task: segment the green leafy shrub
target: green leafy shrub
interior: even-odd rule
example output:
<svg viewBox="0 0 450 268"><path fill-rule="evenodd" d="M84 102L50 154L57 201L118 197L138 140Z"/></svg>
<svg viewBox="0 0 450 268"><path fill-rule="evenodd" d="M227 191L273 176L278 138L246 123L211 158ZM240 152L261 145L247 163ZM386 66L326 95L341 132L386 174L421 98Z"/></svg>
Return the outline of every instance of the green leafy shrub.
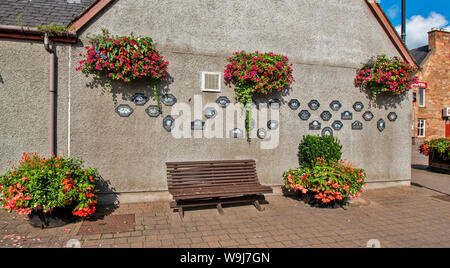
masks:
<svg viewBox="0 0 450 268"><path fill-rule="evenodd" d="M97 192L96 188L99 176L97 169L83 169L83 160L61 156L57 156L49 158L44 158L39 156L35 153L24 153L17 167L12 166L6 173L0 176L0 204L5 209L27 215L35 211L51 212L54 208L69 208L73 210L72 213L77 216L84 217L92 214L96 211L97 197Z"/></svg>
<svg viewBox="0 0 450 268"><path fill-rule="evenodd" d="M299 146L299 160L302 166L312 167L319 158L325 159L329 163L331 163L339 161L342 155L341 151L342 147L338 139L332 136L327 136L323 137L317 136L310 135L304 136Z"/></svg>
<svg viewBox="0 0 450 268"><path fill-rule="evenodd" d="M420 153L424 155L429 156L430 160L440 161L445 162L450 162L450 139L442 138L438 139L434 139L429 141L425 141L419 148Z"/></svg>
<svg viewBox="0 0 450 268"><path fill-rule="evenodd" d="M321 204L339 203L342 205L346 205L348 199L352 199L360 196L364 189L366 174L364 170L356 167L350 162L341 160L330 163L323 158L318 158L311 167L302 166L296 169L292 169L284 173L284 184L286 189L300 191L303 195L307 195Z"/></svg>

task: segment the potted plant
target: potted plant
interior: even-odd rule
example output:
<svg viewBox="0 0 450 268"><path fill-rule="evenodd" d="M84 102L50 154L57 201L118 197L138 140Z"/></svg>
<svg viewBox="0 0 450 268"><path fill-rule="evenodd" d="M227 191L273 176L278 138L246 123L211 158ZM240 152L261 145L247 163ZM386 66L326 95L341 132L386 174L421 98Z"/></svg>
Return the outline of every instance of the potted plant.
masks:
<svg viewBox="0 0 450 268"><path fill-rule="evenodd" d="M324 137L308 135L304 137L299 147L299 156L301 164L298 168L284 172L284 187L289 191L297 191L303 201L314 206L335 208L340 206L347 210L349 200L359 197L362 192L364 192L366 174L364 170L356 167L349 161L341 160L341 146L338 139L331 136Z"/></svg>
<svg viewBox="0 0 450 268"><path fill-rule="evenodd" d="M417 79L414 74L418 71L417 67L413 66L397 57L388 58L384 55L380 55L372 58L358 70L355 80L354 79L355 86L368 90L370 93L373 101L381 94L385 94L393 96L398 95L402 95L409 91L413 83L417 82Z"/></svg>
<svg viewBox="0 0 450 268"><path fill-rule="evenodd" d="M90 46L85 46L86 54L79 53L83 58L76 69L86 73L90 73L98 75L102 74L111 80L118 80L127 83L134 80L144 78L149 79L153 87L154 99L158 102L158 106L160 106L159 96L157 90L157 84L165 80L167 76L167 70L169 62L165 61L159 50L157 50L151 37L136 37L132 34L129 36L112 36L107 30L103 29L102 34L94 36L90 38Z"/></svg>
<svg viewBox="0 0 450 268"><path fill-rule="evenodd" d="M284 175L286 189L299 191L301 198L307 203L324 207L334 207L341 206L346 209L348 206L348 200L359 197L364 190L365 180L366 175L363 169L356 168L351 162L346 162L342 160L330 164L322 158L318 158L314 165L310 168L306 167L301 167L287 171Z"/></svg>
<svg viewBox="0 0 450 268"><path fill-rule="evenodd" d="M444 138L440 138L438 139L433 139L429 141L425 141L423 144L419 146L419 152L424 155L429 157L429 167L447 171L448 173L450 170L450 139Z"/></svg>
<svg viewBox="0 0 450 268"><path fill-rule="evenodd" d="M13 166L4 174L0 176L0 205L5 209L11 212L14 211L21 215L28 215L30 224L37 227L55 227L63 225L81 217L82 218L91 215L96 211L97 199L97 184L99 177L97 169L84 169L82 160L64 156L56 156L48 158L41 157L35 153L24 153L17 167Z"/></svg>
<svg viewBox="0 0 450 268"><path fill-rule="evenodd" d="M253 53L242 52L237 52L231 57L229 57L224 75L226 83L231 83L235 84L236 99L246 106L246 129L249 138L251 119L251 105L254 94L268 94L274 92L281 91L287 86L294 82L292 71L292 64L289 64L287 56L279 55L272 53L260 53L257 51Z"/></svg>

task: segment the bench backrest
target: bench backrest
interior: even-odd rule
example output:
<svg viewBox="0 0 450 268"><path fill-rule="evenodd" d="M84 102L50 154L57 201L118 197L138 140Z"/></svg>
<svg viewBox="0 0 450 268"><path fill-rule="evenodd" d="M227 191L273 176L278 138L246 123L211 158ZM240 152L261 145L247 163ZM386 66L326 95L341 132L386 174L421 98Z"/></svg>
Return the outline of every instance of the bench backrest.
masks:
<svg viewBox="0 0 450 268"><path fill-rule="evenodd" d="M206 161L176 162L166 162L168 187L169 189L180 189L190 187L204 187L211 186L245 184L259 184L256 172L256 165L254 160L229 160L225 161Z"/></svg>

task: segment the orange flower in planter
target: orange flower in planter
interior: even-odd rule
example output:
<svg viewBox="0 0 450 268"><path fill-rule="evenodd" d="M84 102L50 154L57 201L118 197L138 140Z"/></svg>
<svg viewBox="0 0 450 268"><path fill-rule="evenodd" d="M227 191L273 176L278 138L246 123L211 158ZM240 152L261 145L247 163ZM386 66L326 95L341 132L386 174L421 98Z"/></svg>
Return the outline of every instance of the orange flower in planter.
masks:
<svg viewBox="0 0 450 268"><path fill-rule="evenodd" d="M92 207L91 203L96 201L92 191L96 191L96 183L94 179L99 176L97 170L93 169L82 169L83 161L80 159L69 158L62 156L56 156L49 158L42 158L34 153L24 153L19 165L11 170L0 176L0 187L1 191L0 205L4 208L10 211L15 211L20 214L28 215L34 212L42 213L47 213L52 211L56 208L83 207L90 206L89 212L96 211ZM89 200L83 195L89 194ZM90 191L85 190L89 187ZM70 174L71 179L67 177ZM55 197L50 199L51 196Z"/></svg>

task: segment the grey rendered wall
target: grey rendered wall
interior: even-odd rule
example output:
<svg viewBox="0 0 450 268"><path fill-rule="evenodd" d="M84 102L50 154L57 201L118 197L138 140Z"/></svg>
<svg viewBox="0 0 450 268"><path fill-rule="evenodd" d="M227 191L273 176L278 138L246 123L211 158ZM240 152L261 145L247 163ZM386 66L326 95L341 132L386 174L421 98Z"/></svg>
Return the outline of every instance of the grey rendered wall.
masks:
<svg viewBox="0 0 450 268"><path fill-rule="evenodd" d="M371 106L367 95L354 88L353 83L356 69L371 56L379 54L399 55L363 0L316 0L204 1L196 0L174 1L119 0L84 29L80 36L81 43L72 47L70 140L72 155L84 158L89 166L97 167L103 176L118 192L143 192L167 189L164 163L168 161L223 159L256 159L260 182L267 185L280 185L283 171L298 166L297 147L303 135L321 133L308 130L308 122L317 118L323 110L330 110L328 106L332 100L339 100L344 105L340 112L333 112L333 120L322 125L327 126L345 110L351 110L354 101L361 101L376 117L367 124L361 117L362 113L354 113L354 118L365 123L362 131L351 130L351 123L346 120L343 130L335 133L343 145L344 156L366 169L370 182L410 180L410 135L411 101L407 99L393 105ZM222 93L200 93L200 71L224 72L227 58L235 51L271 51L288 56L292 62L296 81L288 95L281 98L287 103L292 98L299 99L304 110L311 99L319 99L321 106L307 123L297 117L298 111L291 111L285 103L280 111L281 125L279 146L273 150L260 150L260 141L254 138L250 145L243 139L176 139L162 128L162 117L155 119L149 118L144 111L151 101L144 107L135 106L128 98L135 93L142 92L151 96L151 87L144 81L132 83L124 87L122 83L113 83L113 94L105 93L103 88L90 88L85 85L92 80L74 69L80 59L78 55L88 42L87 35L100 33L102 28L108 29L112 34L127 35L132 32L136 35L152 37L166 59L170 62L169 71L174 80L168 87L178 100L192 105L194 94L203 94L203 103L212 102L222 94L234 100L234 90L222 84ZM21 130L2 114L2 147L8 145L9 153L1 156L2 165L19 151L7 144L19 144L24 140L33 139L32 132L39 131L39 140L33 141L29 147L44 153L47 147L45 110L30 120L37 127L27 130L26 137L17 137ZM35 104L46 109L48 80L38 78L46 71L47 58L43 52L44 69L37 60L30 59L41 72L30 73L35 82L31 86L34 93L29 97L44 96L41 101L34 100ZM135 111L129 118L120 118L114 111L117 104L129 104ZM59 102L59 118L66 118L67 97L61 92ZM381 134L376 128L376 121L382 117L387 123L387 127ZM394 124L385 119L390 111L395 111L400 116ZM67 72L61 70L60 81L67 93ZM60 123L60 140L67 140L65 123ZM21 50L31 56L40 53L33 44L34 53L26 46ZM12 134L3 134L4 121L13 129ZM2 53L1 64L15 59ZM6 83L0 86L12 93L14 85ZM9 95L1 98L2 105L13 101ZM2 73L5 79L12 72L8 66ZM171 107L164 106L164 116L171 113ZM11 51L11 46L2 41L0 45ZM27 62L20 62L20 68L26 69ZM59 66L68 66L62 58Z"/></svg>
<svg viewBox="0 0 450 268"><path fill-rule="evenodd" d="M1 109L0 116L0 173L5 172L9 167L9 162L16 164L23 152L38 152L44 155L49 155L50 150L48 137L49 131L49 56L42 43L26 41L0 39L0 105ZM60 152L67 144L67 85L68 63L68 46L57 46L58 66L57 81L58 99L57 103L58 115L57 120L58 146Z"/></svg>

